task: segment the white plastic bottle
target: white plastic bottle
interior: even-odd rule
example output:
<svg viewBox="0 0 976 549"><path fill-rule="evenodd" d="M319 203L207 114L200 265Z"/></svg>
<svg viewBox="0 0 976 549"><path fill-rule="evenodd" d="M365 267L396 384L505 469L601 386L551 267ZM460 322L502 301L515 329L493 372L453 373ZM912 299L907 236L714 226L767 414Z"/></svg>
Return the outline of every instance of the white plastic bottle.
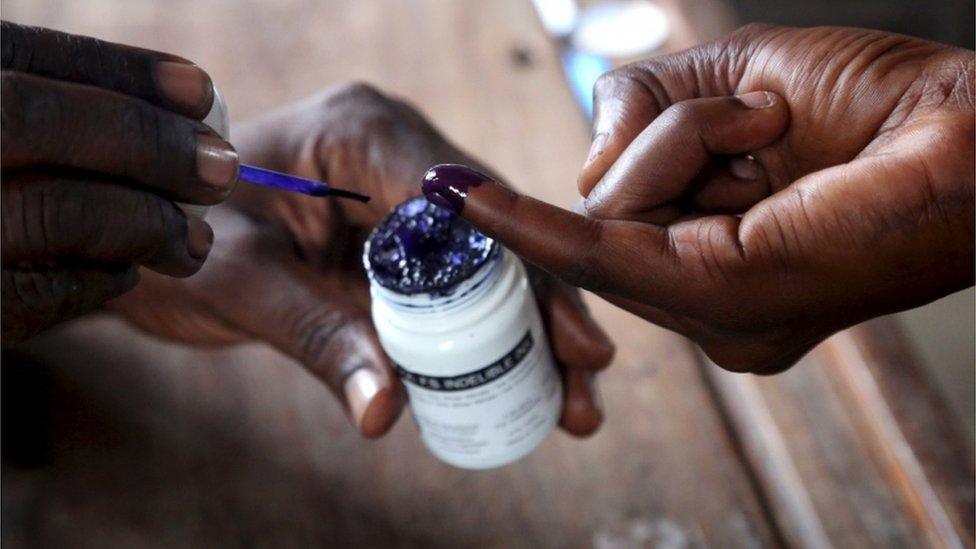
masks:
<svg viewBox="0 0 976 549"><path fill-rule="evenodd" d="M456 246L471 241L487 252L477 258L483 262L449 277L415 268L412 275L435 279L418 293L415 285L408 294L397 280L376 275L379 262L386 261L403 267L411 251L398 243L382 254L375 248L382 223L367 244L364 260L371 279L372 314L383 348L394 362L409 395L410 407L425 444L438 458L459 468L482 469L506 465L526 455L539 445L557 424L562 404L562 386L523 264L517 257L471 228L454 228L461 238L420 245L418 254L463 254L467 251ZM421 228L387 230L387 236L407 244L420 237L410 230L433 231L421 221ZM417 214L420 207L435 208L420 197L401 205L395 212ZM443 211L433 223L467 223ZM451 245L456 248L447 251L436 248Z"/></svg>

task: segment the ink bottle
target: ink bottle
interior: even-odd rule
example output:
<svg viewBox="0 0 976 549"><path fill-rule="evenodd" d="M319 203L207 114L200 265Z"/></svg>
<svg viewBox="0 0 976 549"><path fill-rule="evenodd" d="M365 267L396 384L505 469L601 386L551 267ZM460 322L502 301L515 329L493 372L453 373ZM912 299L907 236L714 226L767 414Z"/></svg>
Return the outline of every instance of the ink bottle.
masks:
<svg viewBox="0 0 976 549"><path fill-rule="evenodd" d="M528 454L544 440L558 422L562 404L562 386L524 266L517 257L449 211L418 197L399 205L378 226L367 241L363 260L370 279L372 315L381 343L407 389L411 411L424 443L439 459L460 468L483 469L506 465Z"/></svg>

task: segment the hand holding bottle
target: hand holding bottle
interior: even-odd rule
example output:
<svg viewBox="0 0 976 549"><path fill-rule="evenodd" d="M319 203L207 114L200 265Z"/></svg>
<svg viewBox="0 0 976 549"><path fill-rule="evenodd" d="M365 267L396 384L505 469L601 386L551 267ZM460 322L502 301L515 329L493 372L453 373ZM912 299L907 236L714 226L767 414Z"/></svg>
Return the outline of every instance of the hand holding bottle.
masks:
<svg viewBox="0 0 976 549"><path fill-rule="evenodd" d="M337 397L360 432L369 437L380 436L396 422L403 405L403 389L381 347L370 318L368 284L362 265L362 246L369 231L397 204L420 194L419 182L426 168L438 162L475 162L448 141L416 109L360 83L335 88L307 101L291 105L234 129L242 158L252 164L313 179L326 180L336 186L372 196L370 203L325 200L253 186L240 186L227 203L208 214L218 236L208 264L191 279L175 280L145 271L138 289L111 304L136 325L159 336L191 343L212 345L249 340L262 340L294 358ZM602 421L592 378L612 359L613 345L588 314L575 289L538 271L529 274L556 360L563 371L565 395L560 425L578 436L594 432Z"/></svg>

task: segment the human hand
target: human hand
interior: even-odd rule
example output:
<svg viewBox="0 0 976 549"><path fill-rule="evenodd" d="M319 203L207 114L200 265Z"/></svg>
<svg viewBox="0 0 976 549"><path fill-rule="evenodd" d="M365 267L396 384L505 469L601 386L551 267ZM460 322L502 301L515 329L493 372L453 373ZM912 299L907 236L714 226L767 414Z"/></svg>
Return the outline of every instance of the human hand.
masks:
<svg viewBox="0 0 976 549"><path fill-rule="evenodd" d="M56 322L83 313L132 288L138 280L138 264L171 276L187 276L200 269L214 238L210 227L200 219L185 216L171 200L203 205L218 203L228 195L237 179L237 153L201 121L211 107L214 91L208 74L187 61L167 54L52 31L2 22L2 246L3 342L21 341Z"/></svg>
<svg viewBox="0 0 976 549"><path fill-rule="evenodd" d="M235 129L241 155L251 163L315 179L372 196L370 203L319 199L251 186L241 186L226 204L210 213L218 237L208 263L195 277L174 281L147 273L135 291L111 304L132 322L157 335L197 344L221 344L250 339L263 340L296 359L335 394L360 432L369 437L380 436L395 422L404 402L403 390L380 346L370 319L368 282L361 266L362 246L370 230L398 203L419 194L420 175L432 164L448 161L475 162L443 138L432 125L411 107L361 84L342 87ZM536 271L532 279L555 354L565 372L566 400L561 425L573 435L593 432L602 420L591 383L595 372L609 363L613 347L585 310L576 291Z"/></svg>
<svg viewBox="0 0 976 549"><path fill-rule="evenodd" d="M835 28L791 29L751 25L722 40L677 54L639 62L607 74L596 87L595 140L579 181L586 216L572 214L489 183L463 185L457 181L487 181L460 168L442 168L428 174L425 191L429 198L453 204L473 224L531 262L653 322L693 338L718 365L736 371L775 373L788 367L829 334L868 318L920 305L973 283L974 110L973 53L929 42L880 32Z"/></svg>

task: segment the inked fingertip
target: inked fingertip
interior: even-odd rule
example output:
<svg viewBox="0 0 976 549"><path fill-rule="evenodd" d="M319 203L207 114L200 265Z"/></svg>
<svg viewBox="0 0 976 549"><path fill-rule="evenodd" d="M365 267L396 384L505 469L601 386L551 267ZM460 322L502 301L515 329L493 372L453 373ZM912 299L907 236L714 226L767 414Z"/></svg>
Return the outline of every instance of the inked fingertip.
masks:
<svg viewBox="0 0 976 549"><path fill-rule="evenodd" d="M470 188L478 186L487 181L492 181L491 177L467 166L459 164L438 164L428 169L422 180L422 190L426 198L432 203L450 210L458 214L462 212Z"/></svg>

